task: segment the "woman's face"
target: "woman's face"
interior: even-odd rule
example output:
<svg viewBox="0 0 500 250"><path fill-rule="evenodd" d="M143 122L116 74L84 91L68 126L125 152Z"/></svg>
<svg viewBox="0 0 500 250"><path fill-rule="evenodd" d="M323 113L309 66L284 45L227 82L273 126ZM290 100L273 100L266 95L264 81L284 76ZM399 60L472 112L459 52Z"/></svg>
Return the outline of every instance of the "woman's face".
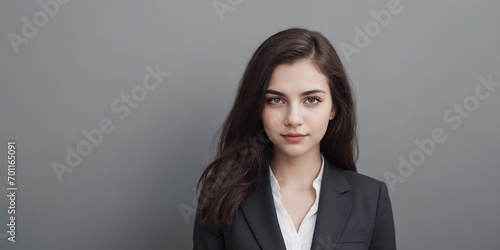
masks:
<svg viewBox="0 0 500 250"><path fill-rule="evenodd" d="M273 144L274 149L274 153L283 154L283 156L295 157L307 153L320 152L320 142L326 131L330 117L334 116L333 103L331 96L327 78L315 68L315 66L308 60L300 60L291 65L278 65L273 71L265 97L266 101L262 115L262 120L265 132Z"/></svg>

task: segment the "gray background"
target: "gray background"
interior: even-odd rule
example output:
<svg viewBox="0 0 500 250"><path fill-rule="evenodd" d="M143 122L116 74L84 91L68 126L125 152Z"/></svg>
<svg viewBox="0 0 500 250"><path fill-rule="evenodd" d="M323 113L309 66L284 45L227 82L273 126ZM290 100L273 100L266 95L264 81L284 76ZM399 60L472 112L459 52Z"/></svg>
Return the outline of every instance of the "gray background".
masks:
<svg viewBox="0 0 500 250"><path fill-rule="evenodd" d="M352 79L358 103L360 153L358 171L389 183L384 174L398 174L399 156L409 159L410 153L419 149L413 141L429 138L435 128L442 128L448 137L402 182L396 183L390 194L393 205L399 249L500 249L500 130L500 87L496 87L456 129L442 117L447 110L470 99L479 83L478 77L500 81L500 29L500 1L400 1L401 8L360 53L352 54L350 60L340 49L340 43L354 45L355 26L364 31L365 25L375 20L370 11L386 10L388 1L219 1L230 7L219 17L212 0L182 1L72 1L64 5L26 44L20 44L17 54L8 37L9 31L22 36L23 17L31 20L36 13L43 10L37 1L1 1L0 6L0 204L0 249L191 249L194 214L182 214L181 209L192 212L195 184L202 171L213 155L213 137L230 108L238 82L252 53L262 41L279 30L296 26L320 30L334 44ZM81 130L97 129L102 118L109 118L115 127L72 172L63 175L63 182L59 181L51 165L55 161L65 164L66 146L75 149L79 142L86 139ZM7 142L15 138L18 147L17 242L12 244L5 237L7 218ZM157 66L169 75L122 120L110 107L111 103L141 84L149 65L153 70Z"/></svg>

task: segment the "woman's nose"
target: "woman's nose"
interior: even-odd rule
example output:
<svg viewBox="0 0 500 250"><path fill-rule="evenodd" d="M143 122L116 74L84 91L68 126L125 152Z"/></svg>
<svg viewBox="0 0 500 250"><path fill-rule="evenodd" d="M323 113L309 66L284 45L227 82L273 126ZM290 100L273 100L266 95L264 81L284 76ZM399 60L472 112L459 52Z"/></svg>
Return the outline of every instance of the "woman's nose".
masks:
<svg viewBox="0 0 500 250"><path fill-rule="evenodd" d="M285 118L285 125L290 126L297 126L302 124L303 122L303 117L301 113L300 107L297 106L299 105L291 105L288 109Z"/></svg>

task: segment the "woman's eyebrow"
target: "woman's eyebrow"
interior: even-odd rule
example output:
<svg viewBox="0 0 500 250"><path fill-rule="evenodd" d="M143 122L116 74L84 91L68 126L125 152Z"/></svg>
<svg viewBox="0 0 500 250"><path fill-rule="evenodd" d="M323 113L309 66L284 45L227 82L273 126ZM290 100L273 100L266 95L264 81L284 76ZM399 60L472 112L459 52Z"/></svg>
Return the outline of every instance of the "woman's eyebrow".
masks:
<svg viewBox="0 0 500 250"><path fill-rule="evenodd" d="M317 93L322 93L326 94L326 92L320 89L312 89L314 90L309 90L302 93L301 96L305 96ZM264 93L269 94L274 94L280 96L287 96L283 93L275 90L269 89Z"/></svg>

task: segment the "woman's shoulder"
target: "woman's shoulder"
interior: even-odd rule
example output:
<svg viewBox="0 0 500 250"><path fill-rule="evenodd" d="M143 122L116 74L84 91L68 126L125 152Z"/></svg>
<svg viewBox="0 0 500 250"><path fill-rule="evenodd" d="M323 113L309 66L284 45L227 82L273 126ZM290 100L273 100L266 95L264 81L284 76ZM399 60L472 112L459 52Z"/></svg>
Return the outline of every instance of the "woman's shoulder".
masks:
<svg viewBox="0 0 500 250"><path fill-rule="evenodd" d="M348 180L349 180L356 183L360 183L364 185L380 185L380 183L381 181L377 179L366 175L361 173L350 170L347 170L343 169L342 171Z"/></svg>
<svg viewBox="0 0 500 250"><path fill-rule="evenodd" d="M373 177L365 175L365 174L357 172L350 170L342 169L341 171L345 177L350 186L351 190L355 191L358 190L379 190L384 188L387 189L387 188L384 182Z"/></svg>
<svg viewBox="0 0 500 250"><path fill-rule="evenodd" d="M344 169L341 171L347 182L349 187L343 190L349 191L351 199L357 204L377 204L377 200L381 197L385 197L389 196L387 187L385 183L377 179L358 172L353 171Z"/></svg>
<svg viewBox="0 0 500 250"><path fill-rule="evenodd" d="M343 186L344 191L347 183L352 188L358 186L367 187L380 186L383 182L377 179L364 174L357 171L352 170L342 167L342 165L334 161L325 158L326 175L325 177L335 182L339 185Z"/></svg>

